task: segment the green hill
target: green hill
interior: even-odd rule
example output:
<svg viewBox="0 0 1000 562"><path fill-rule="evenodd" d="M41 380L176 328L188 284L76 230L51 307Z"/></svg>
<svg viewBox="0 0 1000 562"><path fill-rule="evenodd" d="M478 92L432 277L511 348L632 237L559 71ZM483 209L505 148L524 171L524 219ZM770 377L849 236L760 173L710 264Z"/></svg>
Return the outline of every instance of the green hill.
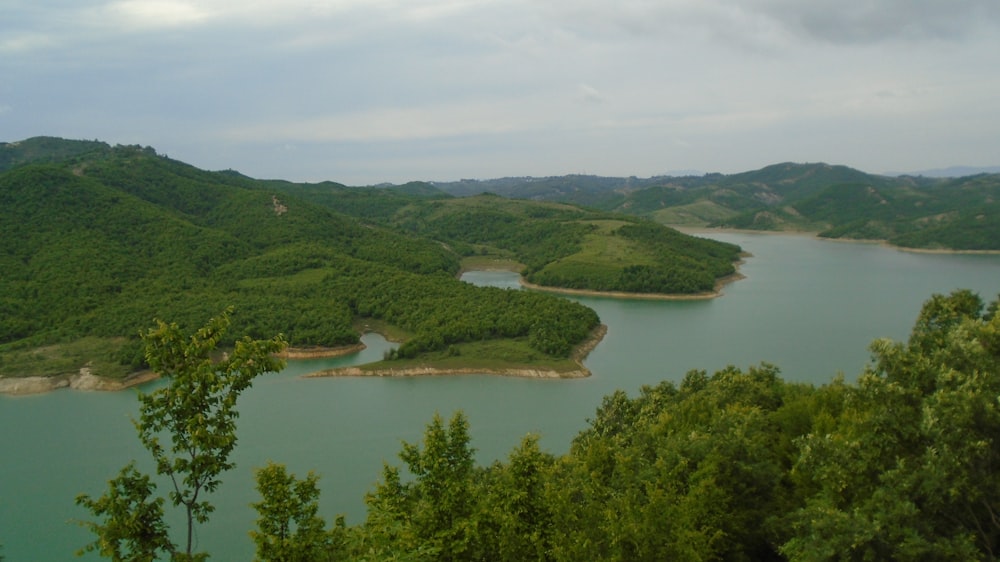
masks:
<svg viewBox="0 0 1000 562"><path fill-rule="evenodd" d="M511 258L524 265L522 274L527 281L544 286L574 289L636 293L667 293L686 294L711 292L719 279L735 272L733 262L738 259L740 247L689 236L650 221L624 215L590 211L569 205L506 199L489 194L475 197L417 202L400 210L392 220L398 228L443 241L463 255L493 254Z"/></svg>
<svg viewBox="0 0 1000 562"><path fill-rule="evenodd" d="M966 250L1000 250L1000 218L996 205L1000 174L983 174L960 178L890 177L869 174L846 167L820 163L810 164L783 163L737 174L708 174L699 177L605 178L586 176L565 176L561 178L526 178L437 185L454 194L467 194L477 185L510 197L522 197L589 205L596 208L650 218L664 224L680 226L703 226L767 230L816 232L825 237L884 240L903 247Z"/></svg>
<svg viewBox="0 0 1000 562"><path fill-rule="evenodd" d="M25 163L63 162L75 159L83 159L108 153L111 149L110 145L99 141L68 140L54 137L34 137L29 139L10 143L0 142L0 172L4 171Z"/></svg>
<svg viewBox="0 0 1000 562"><path fill-rule="evenodd" d="M497 252L528 265L526 272L536 283L604 290L695 292L710 289L716 278L731 272L737 247L688 237L646 221L567 206L488 197L458 200L425 183L385 188L355 188L333 183L303 184L249 178L233 171L209 172L159 155L151 148L46 139L0 145L0 158L10 164L0 178L0 376L71 374L86 366L99 375L119 377L144 366L137 335L157 317L193 328L231 305L235 310L230 339L284 334L292 346L338 346L358 342L357 321L370 318L392 326L407 339L392 355L410 360L468 353L495 353L527 363L562 361L600 323L594 311L565 299L540 293L473 287L456 279L463 256ZM487 339L510 342L499 347L477 345Z"/></svg>
<svg viewBox="0 0 1000 562"><path fill-rule="evenodd" d="M99 375L120 377L143 365L137 335L157 317L195 327L228 306L235 307L233 338L284 333L292 346L334 346L358 342L354 321L362 317L381 320L409 334L399 356L413 357L485 338L512 340L526 358L563 358L599 323L596 314L581 305L549 295L473 287L456 279L460 258L436 241L392 231L268 188L268 184L227 172L205 172L138 147L113 147L102 153L61 160L47 153L38 156L45 164L23 163L0 174L0 324L0 376L72 374L85 365ZM464 319L458 330L455 311L482 311Z"/></svg>

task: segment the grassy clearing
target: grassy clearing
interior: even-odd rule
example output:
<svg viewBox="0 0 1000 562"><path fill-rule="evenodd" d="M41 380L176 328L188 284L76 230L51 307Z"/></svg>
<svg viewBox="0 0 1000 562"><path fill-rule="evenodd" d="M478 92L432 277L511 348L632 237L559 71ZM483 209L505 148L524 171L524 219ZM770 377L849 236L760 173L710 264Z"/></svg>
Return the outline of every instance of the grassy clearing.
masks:
<svg viewBox="0 0 1000 562"><path fill-rule="evenodd" d="M0 355L0 376L5 377L54 376L75 374L85 367L89 368L93 374L108 378L121 379L128 375L128 367L113 359L125 338L107 338L87 337L73 342L56 344L30 349L6 351Z"/></svg>
<svg viewBox="0 0 1000 562"><path fill-rule="evenodd" d="M489 255L478 255L465 257L461 261L461 270L503 270L519 272L524 268L524 265L512 258L501 255L493 254Z"/></svg>
<svg viewBox="0 0 1000 562"><path fill-rule="evenodd" d="M382 335L387 340L393 342L403 342L413 337L412 333L387 323L381 319L371 318L357 318L353 321L352 326L357 332L361 333L374 332Z"/></svg>
<svg viewBox="0 0 1000 562"><path fill-rule="evenodd" d="M684 226L703 226L720 221L735 215L736 213L730 209L707 200L700 200L693 203L659 210L653 213L653 219L662 224Z"/></svg>
<svg viewBox="0 0 1000 562"><path fill-rule="evenodd" d="M600 278L614 279L619 275L621 268L627 265L655 265L656 259L632 240L611 234L613 230L628 223L621 221L590 221L599 227L598 231L587 235L584 239L581 250L575 254L560 259L546 266L543 271L559 272L569 277Z"/></svg>
<svg viewBox="0 0 1000 562"><path fill-rule="evenodd" d="M573 359L554 359L532 349L524 338L510 340L490 340L453 345L447 350L425 354L415 359L400 359L388 361L380 361L359 366L363 370L430 368L441 369L482 369L487 372L508 369L533 369L546 371L567 372L579 370L580 366Z"/></svg>

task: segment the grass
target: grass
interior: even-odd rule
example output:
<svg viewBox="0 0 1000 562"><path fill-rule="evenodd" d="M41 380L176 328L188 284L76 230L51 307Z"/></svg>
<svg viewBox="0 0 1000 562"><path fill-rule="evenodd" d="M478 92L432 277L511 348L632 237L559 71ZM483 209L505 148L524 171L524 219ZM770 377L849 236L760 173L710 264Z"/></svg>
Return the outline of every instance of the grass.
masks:
<svg viewBox="0 0 1000 562"><path fill-rule="evenodd" d="M736 212L708 200L700 200L689 204L662 209L653 213L653 219L662 224L684 226L703 226L723 220L736 214Z"/></svg>
<svg viewBox="0 0 1000 562"><path fill-rule="evenodd" d="M584 239L581 250L575 254L560 259L547 265L542 271L555 273L574 278L578 277L591 278L608 278L607 282L617 278L622 267L628 265L654 265L657 260L635 242L622 237L611 234L613 230L628 223L622 221L602 220L589 222L598 226L598 230L587 235Z"/></svg>
<svg viewBox="0 0 1000 562"><path fill-rule="evenodd" d="M388 369L401 370L419 368L452 369L481 369L487 372L509 369L532 369L544 371L567 372L580 370L579 364L571 359L558 359L547 356L531 348L524 338L509 340L488 340L454 345L448 350L424 354L414 359L399 359L388 361L380 361L359 366L363 370L373 370Z"/></svg>
<svg viewBox="0 0 1000 562"><path fill-rule="evenodd" d="M0 355L0 376L5 377L54 376L75 374L85 367L89 368L93 374L109 378L120 379L129 374L129 368L112 359L123 343L124 338L109 338L87 337L73 342L56 344L29 349L6 351Z"/></svg>
<svg viewBox="0 0 1000 562"><path fill-rule="evenodd" d="M413 337L413 334L393 325L387 323L381 319L371 318L356 318L353 322L352 327L360 333L374 332L380 334L387 340L393 342L403 342Z"/></svg>
<svg viewBox="0 0 1000 562"><path fill-rule="evenodd" d="M514 259L502 255L494 254L476 255L463 258L460 266L462 270L505 270L519 272L524 268L524 265Z"/></svg>

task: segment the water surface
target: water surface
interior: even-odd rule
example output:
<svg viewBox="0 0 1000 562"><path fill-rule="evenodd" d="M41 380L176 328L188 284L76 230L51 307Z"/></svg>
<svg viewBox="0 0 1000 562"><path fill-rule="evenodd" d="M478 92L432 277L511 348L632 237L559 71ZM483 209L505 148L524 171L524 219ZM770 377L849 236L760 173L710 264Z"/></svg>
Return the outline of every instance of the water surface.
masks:
<svg viewBox="0 0 1000 562"><path fill-rule="evenodd" d="M726 287L722 298L698 301L643 301L596 298L575 298L596 310L610 331L586 361L594 376L575 380L534 380L481 375L390 379L335 378L303 379L299 375L316 370L377 360L391 344L375 334L365 335L366 351L351 357L291 362L285 371L260 378L241 400L236 469L227 474L215 499L218 509L210 524L199 528L199 544L220 560L250 560L254 552L246 532L254 526L252 470L274 459L300 475L312 469L321 476L323 516L345 513L352 524L364 519L363 497L380 474L383 461L399 465L400 441L417 441L435 411L447 417L461 408L470 418L472 439L482 463L505 457L527 432L541 434L541 445L553 453L563 453L605 396L619 387L634 395L640 386L665 380L679 381L689 369L715 370L731 364L744 367L764 361L778 365L786 379L821 384L840 372L853 380L868 360L867 344L876 337L905 338L922 302L931 295L969 287L991 301L1000 291L1000 255L910 254L876 245L831 242L796 236L720 232L710 237L739 244L754 255L740 268L746 278ZM147 453L139 447L129 418L137 412L134 390L110 393L61 390L44 395L0 398L0 542L7 560L66 560L91 537L69 521L87 516L72 503L78 493L101 494L108 479L133 457L148 468ZM517 277L507 272L471 272L464 278L475 283L517 288Z"/></svg>

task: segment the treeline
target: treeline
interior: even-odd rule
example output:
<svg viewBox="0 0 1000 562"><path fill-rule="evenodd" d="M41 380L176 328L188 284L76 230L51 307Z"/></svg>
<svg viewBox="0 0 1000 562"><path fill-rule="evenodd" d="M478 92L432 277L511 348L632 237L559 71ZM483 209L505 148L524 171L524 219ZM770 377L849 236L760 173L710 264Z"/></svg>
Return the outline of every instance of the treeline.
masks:
<svg viewBox="0 0 1000 562"><path fill-rule="evenodd" d="M690 372L679 385L666 382L642 389L634 399L619 391L605 398L588 427L575 438L567 455L554 456L541 451L535 438L528 436L506 459L485 467L475 467L468 425L460 412L447 422L437 416L428 426L422 443L403 444L400 467L386 465L381 480L367 497L368 517L356 527L335 526L325 539L331 559L508 560L994 560L999 546L1000 446L996 438L1000 428L1000 319L995 301L984 313L983 301L966 290L946 296L936 295L924 305L908 342L874 341L873 361L853 385L840 378L819 388L782 381L776 367L765 364L745 370L731 367L716 373Z"/></svg>

